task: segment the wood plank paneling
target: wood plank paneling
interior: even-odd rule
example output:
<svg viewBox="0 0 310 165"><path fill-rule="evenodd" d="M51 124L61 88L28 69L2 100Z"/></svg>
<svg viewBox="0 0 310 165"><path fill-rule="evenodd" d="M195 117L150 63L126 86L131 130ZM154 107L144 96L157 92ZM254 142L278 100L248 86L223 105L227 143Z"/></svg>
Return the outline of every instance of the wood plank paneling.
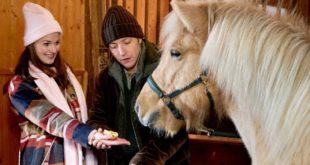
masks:
<svg viewBox="0 0 310 165"><path fill-rule="evenodd" d="M117 5L124 6L124 4L126 0L117 0Z"/></svg>
<svg viewBox="0 0 310 165"><path fill-rule="evenodd" d="M126 9L130 12L134 14L134 6L135 8L134 3L135 3L134 0L126 0L124 5Z"/></svg>
<svg viewBox="0 0 310 165"><path fill-rule="evenodd" d="M145 24L146 24L146 8L147 10L146 5L147 4L146 1L148 0L137 0L135 7L135 13L134 13L136 18L138 22L141 26L143 31L145 32L146 27L147 28ZM147 36L147 34L144 35Z"/></svg>
<svg viewBox="0 0 310 165"><path fill-rule="evenodd" d="M18 124L18 118L16 114L10 109L10 105L7 94L3 96L3 87L9 80L13 75L12 74L12 73L6 70L1 70L0 81L1 93L0 98L1 102L0 125L1 129L0 134L0 164L3 165L13 165L17 164L18 160L18 152L19 146L20 130Z"/></svg>
<svg viewBox="0 0 310 165"><path fill-rule="evenodd" d="M190 160L190 165L203 165L207 164L212 165L251 165L251 160L247 151L245 147L239 138L222 137L214 136L210 137L205 135L197 135L189 134L190 151L191 155Z"/></svg>
<svg viewBox="0 0 310 165"><path fill-rule="evenodd" d="M86 67L89 74L88 92L89 94L88 99L92 97L93 81L94 77L98 74L100 67L106 67L108 56L106 49L103 45L101 39L101 24L108 8L112 5L118 4L123 6L135 16L145 33L146 38L153 42L158 44L158 38L163 21L170 9L169 4L170 0L100 0L98 1L88 0L6 0L0 0L0 18L1 22L0 31L0 37L2 41L0 44L0 84L1 89L4 84L10 77L20 54L24 49L23 44L24 20L22 13L22 6L27 1L38 3L50 10L61 25L64 32L61 48L62 57L76 70L84 71ZM9 103L6 96L0 96L0 104L4 106L0 115L1 118L0 123L0 165L12 164L16 164L17 160L18 138L19 138L18 129L16 126L16 117L9 108ZM298 4L298 9L310 24L310 0L297 0ZM87 16L84 12L89 12ZM269 2L275 0L267 0Z"/></svg>
<svg viewBox="0 0 310 165"><path fill-rule="evenodd" d="M158 1L150 0L149 0L146 7L147 10L146 11L146 29L145 28L146 38L150 41L151 41L155 43L157 42L157 37L156 39L157 33L156 35L157 31L156 31L158 24L159 16L157 12L159 11L158 8Z"/></svg>
<svg viewBox="0 0 310 165"><path fill-rule="evenodd" d="M310 26L310 1L308 0L296 0L300 3L298 3L298 8L300 11L302 16L304 16L306 21L308 21L308 25Z"/></svg>
<svg viewBox="0 0 310 165"><path fill-rule="evenodd" d="M3 93L3 86L12 76L13 71L20 55L24 48L23 44L24 26L24 18L22 12L22 8L25 2L35 2L49 9L61 26L63 31L63 35L61 47L61 56L71 65L73 69L78 70L83 73L85 69L85 14L84 9L85 7L84 0L77 1L75 0L67 0L65 1L59 0L0 0L0 18L1 22L0 31L0 37L2 41L0 43L0 50L1 54L0 58L0 81L1 93ZM0 102L1 106L0 121L0 165L16 165L18 160L19 136L20 136L19 129L17 122L17 116L10 108L10 104L7 95L0 95ZM78 76L80 79L84 76Z"/></svg>
<svg viewBox="0 0 310 165"><path fill-rule="evenodd" d="M277 6L277 3L280 3L283 8L289 9L292 10L296 5L296 12L303 17L306 22L310 25L310 1L308 0L275 0L266 0L266 2L270 5ZM263 0L258 0L261 1Z"/></svg>
<svg viewBox="0 0 310 165"><path fill-rule="evenodd" d="M0 50L1 54L0 69L8 69L12 67L16 62L17 60L16 55L21 53L22 46L23 42L22 41L23 25L22 20L23 22L23 17L21 17L21 6L23 5L18 4L20 3L14 4L16 2L12 1L1 1L0 12L1 12L0 17L1 22L0 31L0 36L2 40L2 42L0 42Z"/></svg>

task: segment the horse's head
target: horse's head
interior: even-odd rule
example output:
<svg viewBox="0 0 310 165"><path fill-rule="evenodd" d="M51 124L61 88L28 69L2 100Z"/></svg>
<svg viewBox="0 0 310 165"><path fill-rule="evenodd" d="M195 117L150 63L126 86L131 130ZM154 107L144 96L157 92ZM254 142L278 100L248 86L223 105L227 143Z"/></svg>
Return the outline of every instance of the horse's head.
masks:
<svg viewBox="0 0 310 165"><path fill-rule="evenodd" d="M213 85L210 80L205 85L206 76L198 77L205 72L200 69L199 60L202 46L207 37L207 24L208 26L207 18L190 18L190 15L185 15L191 12L207 14L204 6L198 3L195 5L201 5L200 9L195 11L185 9L187 6L182 2L174 2L173 0L172 5L174 10L167 16L161 32L162 52L162 56L159 64L143 88L137 100L135 109L142 124L153 128L158 131L165 130L168 135L173 135L178 132L181 128L186 127L186 129L197 128L201 127L205 118L209 114L206 110L210 108L210 98L212 103L216 97ZM214 97L208 98L205 90L209 90ZM188 18L192 20L191 24L187 23Z"/></svg>

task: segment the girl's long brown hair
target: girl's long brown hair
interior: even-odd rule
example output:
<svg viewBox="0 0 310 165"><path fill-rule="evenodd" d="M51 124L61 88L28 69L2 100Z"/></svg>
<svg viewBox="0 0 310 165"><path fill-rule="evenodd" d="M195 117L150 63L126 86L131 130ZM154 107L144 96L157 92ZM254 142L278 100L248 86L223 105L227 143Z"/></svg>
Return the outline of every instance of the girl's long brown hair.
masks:
<svg viewBox="0 0 310 165"><path fill-rule="evenodd" d="M42 62L38 57L35 51L35 49L34 44L30 44L32 45L27 46L20 56L17 64L14 71L15 75L19 75L26 79L28 81L33 81L35 78L31 76L28 69L29 69L29 61L31 61L33 65L40 69L41 70L46 74L51 77L53 77L62 89L66 87L69 83L69 81L67 77L66 67L68 66L69 68L68 64L65 63L61 57L59 51L55 59L55 61L53 65L56 69L56 72Z"/></svg>

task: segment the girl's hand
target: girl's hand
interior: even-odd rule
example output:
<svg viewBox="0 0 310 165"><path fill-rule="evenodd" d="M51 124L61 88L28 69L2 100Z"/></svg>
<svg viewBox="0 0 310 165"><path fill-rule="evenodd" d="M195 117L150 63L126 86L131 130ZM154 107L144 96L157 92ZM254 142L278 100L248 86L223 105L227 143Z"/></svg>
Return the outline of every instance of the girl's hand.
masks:
<svg viewBox="0 0 310 165"><path fill-rule="evenodd" d="M108 149L112 147L110 146L117 145L130 145L130 142L125 139L121 138L119 138L117 133L112 131L108 131L106 130L102 132L102 130L100 127L93 135L91 131L92 138L93 137L91 141L89 141L89 144L94 146L95 148L100 149Z"/></svg>

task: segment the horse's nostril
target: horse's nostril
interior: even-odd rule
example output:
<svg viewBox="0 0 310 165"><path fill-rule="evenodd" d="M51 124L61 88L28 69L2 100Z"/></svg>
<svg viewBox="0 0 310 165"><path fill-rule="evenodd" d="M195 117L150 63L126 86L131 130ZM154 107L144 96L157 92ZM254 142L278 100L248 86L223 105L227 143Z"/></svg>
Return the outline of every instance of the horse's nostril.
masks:
<svg viewBox="0 0 310 165"><path fill-rule="evenodd" d="M136 113L138 114L139 112L139 106L137 102L135 105L135 109L134 107Z"/></svg>

